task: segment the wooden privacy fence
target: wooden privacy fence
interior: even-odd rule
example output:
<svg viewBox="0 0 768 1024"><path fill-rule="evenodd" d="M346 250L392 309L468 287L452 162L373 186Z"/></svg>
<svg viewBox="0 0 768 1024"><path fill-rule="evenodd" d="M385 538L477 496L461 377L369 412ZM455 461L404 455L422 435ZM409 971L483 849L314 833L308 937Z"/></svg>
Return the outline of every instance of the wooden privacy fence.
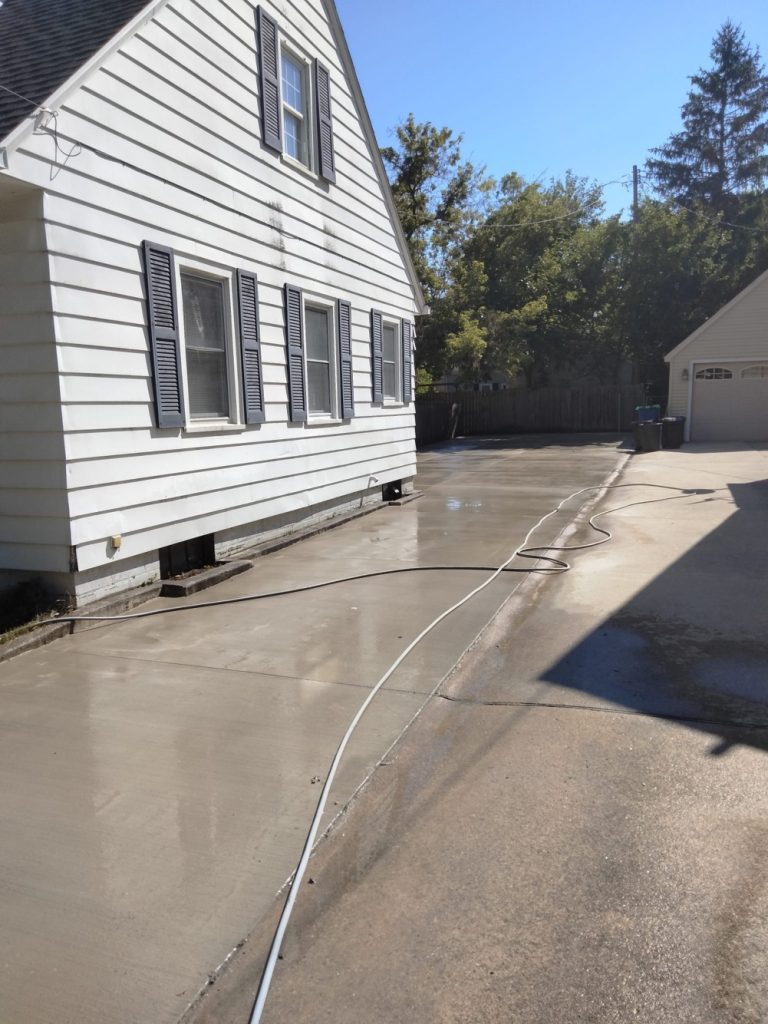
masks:
<svg viewBox="0 0 768 1024"><path fill-rule="evenodd" d="M416 440L419 447L456 436L523 433L622 432L631 429L634 407L644 404L644 385L581 388L517 388L493 392L462 391L447 393L436 392L419 394L416 400Z"/></svg>

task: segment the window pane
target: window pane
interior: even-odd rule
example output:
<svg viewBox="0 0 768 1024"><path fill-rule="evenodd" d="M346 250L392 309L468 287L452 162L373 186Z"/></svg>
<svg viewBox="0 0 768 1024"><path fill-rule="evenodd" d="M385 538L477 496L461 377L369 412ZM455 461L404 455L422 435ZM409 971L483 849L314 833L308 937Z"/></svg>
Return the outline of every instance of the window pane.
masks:
<svg viewBox="0 0 768 1024"><path fill-rule="evenodd" d="M283 101L300 113L303 113L302 84L302 70L298 64L285 54L282 54L282 79Z"/></svg>
<svg viewBox="0 0 768 1024"><path fill-rule="evenodd" d="M384 397L391 398L396 398L395 369L395 363L383 362L383 389Z"/></svg>
<svg viewBox="0 0 768 1024"><path fill-rule="evenodd" d="M227 388L226 356L224 352L191 349L186 351L190 415L195 418L225 417L229 415Z"/></svg>
<svg viewBox="0 0 768 1024"><path fill-rule="evenodd" d="M328 363L320 362L308 362L309 408L309 413L323 413L330 414L331 410L330 385L330 368Z"/></svg>
<svg viewBox="0 0 768 1024"><path fill-rule="evenodd" d="M302 160L302 152L301 137L302 125L299 119L286 110L284 113L284 151L295 159Z"/></svg>
<svg viewBox="0 0 768 1024"><path fill-rule="evenodd" d="M224 325L224 294L222 282L212 281L182 273L181 282L190 417L195 418L224 417L229 415L226 351L226 337Z"/></svg>
<svg viewBox="0 0 768 1024"><path fill-rule="evenodd" d="M321 310L307 307L305 311L305 323L307 358L329 361L329 333L328 314L327 310Z"/></svg>
<svg viewBox="0 0 768 1024"><path fill-rule="evenodd" d="M187 345L225 349L223 309L223 282L209 280L182 273L181 278L185 336Z"/></svg>
<svg viewBox="0 0 768 1024"><path fill-rule="evenodd" d="M391 362L395 362L396 344L396 327L384 325L383 330L383 359Z"/></svg>

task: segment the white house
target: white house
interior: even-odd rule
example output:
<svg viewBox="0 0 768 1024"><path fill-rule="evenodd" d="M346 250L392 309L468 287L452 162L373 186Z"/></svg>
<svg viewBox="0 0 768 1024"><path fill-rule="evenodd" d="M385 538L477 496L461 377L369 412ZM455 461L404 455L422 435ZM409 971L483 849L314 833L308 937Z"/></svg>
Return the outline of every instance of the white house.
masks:
<svg viewBox="0 0 768 1024"><path fill-rule="evenodd" d="M664 357L669 366L669 389L668 414L686 416L686 441L768 441L768 271L759 277Z"/></svg>
<svg viewBox="0 0 768 1024"><path fill-rule="evenodd" d="M84 601L156 578L167 566L184 566L187 554L226 556L273 532L368 501L380 501L384 484L397 482L407 491L415 471L412 353L414 317L424 306L333 0L153 0L4 0L0 16L0 584L35 575Z"/></svg>

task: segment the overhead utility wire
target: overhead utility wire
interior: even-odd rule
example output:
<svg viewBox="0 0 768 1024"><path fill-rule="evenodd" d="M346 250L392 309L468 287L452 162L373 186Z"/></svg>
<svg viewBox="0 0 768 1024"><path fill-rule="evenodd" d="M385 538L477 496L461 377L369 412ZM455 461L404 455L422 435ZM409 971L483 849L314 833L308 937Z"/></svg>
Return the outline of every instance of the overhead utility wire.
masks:
<svg viewBox="0 0 768 1024"><path fill-rule="evenodd" d="M602 204L602 196L584 204L578 208L558 216L542 218L527 222L503 221L481 224L479 229L495 230L499 228L506 228L514 230L567 220L580 215L586 211ZM623 178L592 186L602 192L611 185L621 185L626 188L630 187L628 179Z"/></svg>

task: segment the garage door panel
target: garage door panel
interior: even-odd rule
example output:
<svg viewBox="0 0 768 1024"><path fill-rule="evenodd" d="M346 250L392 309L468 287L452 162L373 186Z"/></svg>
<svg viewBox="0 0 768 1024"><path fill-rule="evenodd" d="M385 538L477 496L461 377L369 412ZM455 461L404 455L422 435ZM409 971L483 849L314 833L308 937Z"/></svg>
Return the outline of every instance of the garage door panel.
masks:
<svg viewBox="0 0 768 1024"><path fill-rule="evenodd" d="M691 420L691 439L697 441L768 441L768 361L748 364L721 362L694 365L694 372Z"/></svg>

